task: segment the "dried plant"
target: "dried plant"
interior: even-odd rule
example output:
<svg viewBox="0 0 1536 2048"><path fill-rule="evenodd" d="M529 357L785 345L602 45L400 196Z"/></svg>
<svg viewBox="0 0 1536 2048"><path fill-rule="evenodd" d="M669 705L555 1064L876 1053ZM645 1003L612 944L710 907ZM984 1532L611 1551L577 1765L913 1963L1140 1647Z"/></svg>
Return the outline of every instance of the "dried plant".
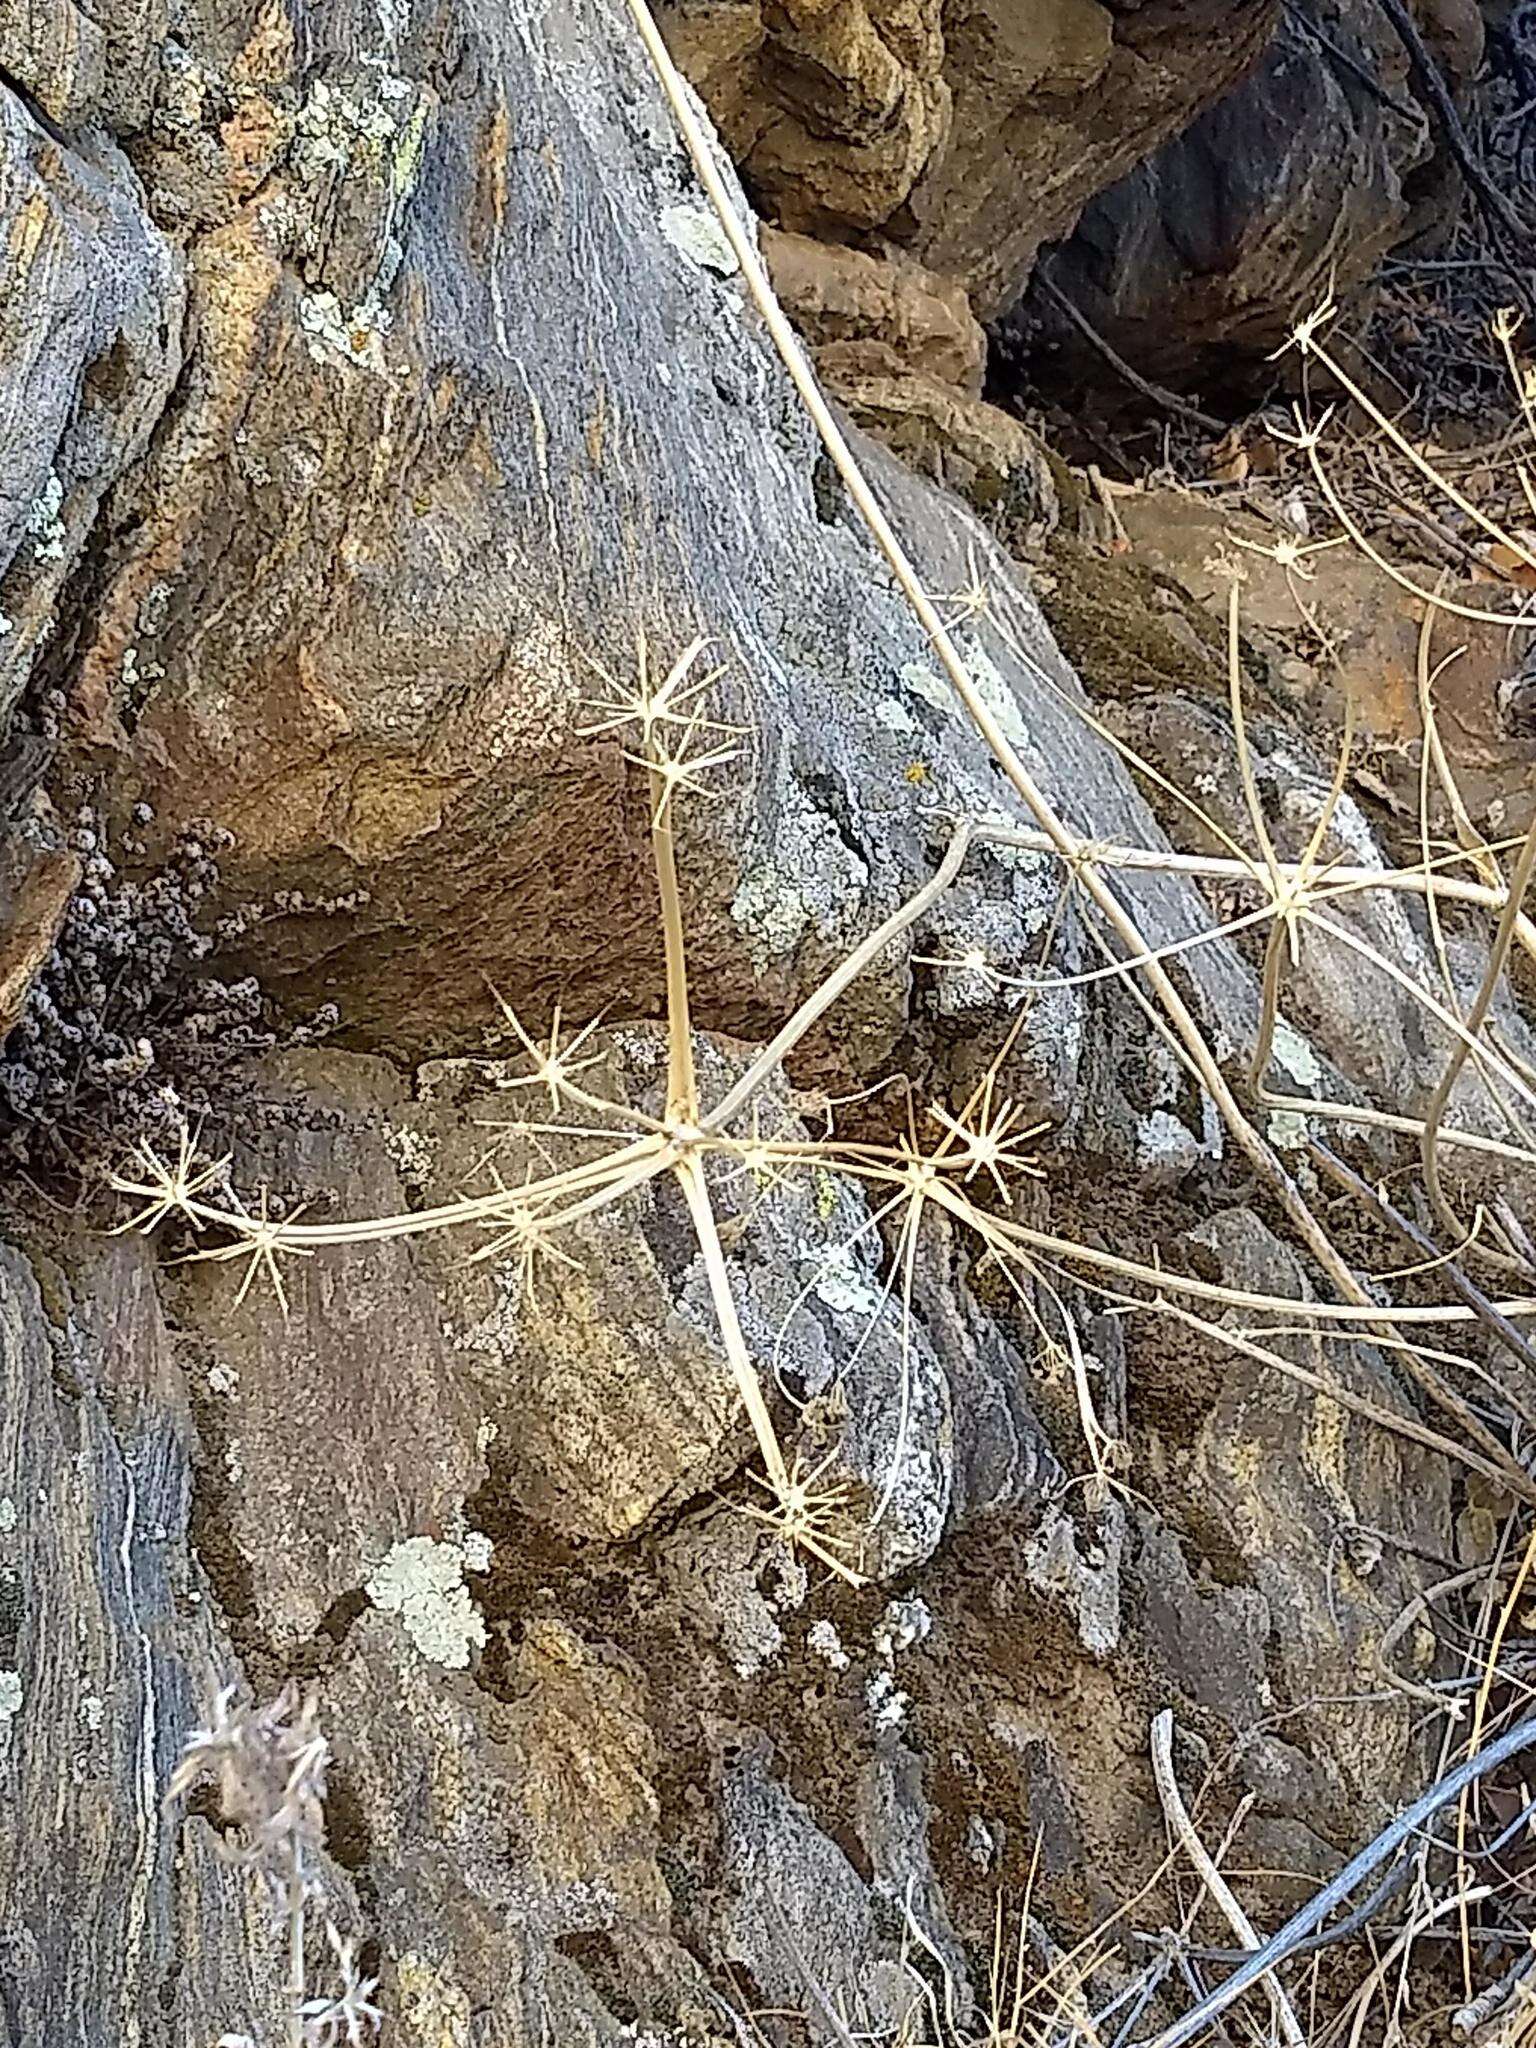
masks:
<svg viewBox="0 0 1536 2048"><path fill-rule="evenodd" d="M711 716L701 636L661 667L642 635L631 679L606 674L587 731L618 737L646 774L667 994L668 1076L660 1116L625 1107L590 1088L596 1021L538 1036L505 1009L528 1068L521 1082L545 1092L553 1121L518 1126L527 1139L557 1131L592 1144L592 1157L552 1173L525 1162L518 1178L489 1163L487 1189L419 1212L318 1224L271 1214L267 1195L221 1197L218 1166L201 1161L185 1136L168 1158L145 1146L117 1184L142 1204L131 1228L179 1214L201 1237L191 1257L242 1264L241 1301L264 1272L285 1307L284 1261L354 1242L467 1228L490 1232L478 1257L514 1255L530 1297L541 1265L570 1257L560 1241L573 1224L665 1176L680 1188L698 1246L724 1350L757 1442L777 1529L838 1575L858 1577L845 1485L813 1486L781 1443L758 1366L742 1333L710 1173L776 1177L830 1170L862 1185L871 1203L867 1232L883 1228L895 1242L881 1309L899 1316L904 1358L910 1339L920 1231L935 1210L971 1234L1035 1323L1045 1363L1066 1358L1073 1374L1091 1479L1099 1497L1124 1481L1122 1449L1102 1427L1063 1285L1095 1289L1115 1306L1164 1314L1312 1386L1378 1425L1457 1458L1534 1503L1536 1487L1505 1436L1471 1407L1421 1340L1430 1330L1484 1319L1508 1331L1536 1311L1527 1299L1403 1304L1351 1269L1254 1117L1273 1111L1416 1131L1443 1218L1459 1222L1451 1256L1475 1248L1450 1207L1436 1166L1442 1148L1465 1147L1536 1166L1536 1080L1487 1027L1490 992L1513 944L1536 950L1536 932L1520 907L1536 850L1534 827L1510 875L1488 844L1431 850L1412 868L1348 866L1328 843L1348 757L1348 742L1302 858L1281 859L1257 794L1242 700L1238 581L1229 608L1230 708L1254 848L1245 850L1184 792L1173 793L1230 852L1219 856L1083 841L1056 818L969 681L958 654L828 416L827 442L954 680L961 702L992 745L1035 825L960 819L934 875L839 963L716 1103L700 1099L674 825L678 802L707 793L707 777L734 760L739 730ZM1040 1229L1016 1212L1017 1185L1046 1173L1032 1142L1042 1135L1000 1091L1020 1012L979 1082L959 1108L934 1101L894 1144L811 1138L763 1125L767 1091L814 1026L877 957L921 921L982 845L1055 854L1107 961L1088 973L1028 978L984 960L999 990L1021 998L1114 975L1144 1002L1288 1217L1329 1291L1295 1298L1244 1291ZM1267 1069L1287 971L1310 932L1343 946L1416 1002L1452 1044L1445 1081L1423 1118L1270 1092ZM1414 895L1443 915L1454 906L1496 921L1482 996L1466 1017L1339 917L1336 907L1370 891ZM1244 1073L1229 1077L1166 972L1170 956L1250 932L1265 935L1259 1021ZM1371 1335L1392 1345L1455 1435L1363 1399L1336 1377L1288 1363L1272 1339L1302 1327L1324 1344ZM1196 926L1169 946L1150 948L1111 882L1116 870L1153 869L1252 893L1253 908ZM1508 1136L1493 1138L1445 1122L1452 1083L1467 1063L1513 1108ZM873 1512L877 1524L889 1505L906 1448L909 1373L904 1373L894 1444ZM1031 659L977 590L973 609L1022 663ZM1517 1230L1482 1226L1523 1274ZM1297 342L1316 351L1317 322L1307 322ZM749 284L757 257L742 240ZM973 969L973 954L937 965Z"/></svg>
<svg viewBox="0 0 1536 2048"><path fill-rule="evenodd" d="M969 590L935 601L923 587L818 389L726 191L694 109L642 0L628 4L752 297L863 520L930 640L962 712L991 749L1017 800L1012 820L959 818L935 872L836 965L717 1101L700 1094L675 829L679 804L708 796L737 756L740 729L712 716L701 635L661 662L642 635L632 678L605 675L586 732L616 738L645 776L666 985L667 1083L659 1115L636 1110L599 1092L597 1019L537 1031L504 1008L527 1069L515 1082L544 1092L550 1119L516 1127L528 1139L556 1133L590 1147L590 1156L551 1172L530 1158L510 1175L488 1161L486 1188L421 1211L323 1223L271 1215L266 1195L224 1196L225 1162L204 1161L185 1132L162 1150L146 1144L116 1183L142 1205L125 1229L181 1218L199 1237L190 1257L242 1263L241 1300L263 1273L285 1306L284 1262L367 1241L461 1230L489 1232L476 1256L515 1258L532 1313L540 1267L567 1259L572 1225L665 1178L685 1202L726 1357L755 1439L769 1505L750 1510L845 1580L860 1578L860 1536L849 1486L781 1439L760 1366L744 1336L716 1200L718 1176L748 1174L760 1183L831 1171L860 1184L870 1205L861 1234L884 1231L893 1248L879 1313L895 1315L909 1343L922 1227L937 1212L967 1233L1034 1319L1043 1357L1070 1362L1092 1484L1102 1493L1125 1483L1122 1449L1101 1424L1069 1302L1084 1289L1118 1309L1167 1317L1492 1480L1528 1509L1536 1500L1517 1414L1499 1401L1470 1403L1450 1381L1451 1362L1426 1339L1475 1322L1530 1360L1520 1326L1536 1314L1529 1242L1513 1213L1463 1215L1444 1160L1457 1151L1536 1168L1536 1074L1491 1026L1492 998L1516 947L1536 960L1536 928L1522 906L1536 862L1536 824L1517 845L1491 843L1472 827L1435 729L1431 622L1458 618L1526 629L1524 604L1498 611L1448 598L1397 567L1355 516L1327 461L1329 419L1298 419L1293 443L1350 543L1426 610L1419 665L1425 764L1418 861L1391 868L1344 859L1334 829L1351 756L1349 735L1300 858L1282 858L1260 802L1242 696L1241 574L1234 574L1228 614L1229 712L1252 844L1245 845L1077 703L1072 708L1225 852L1102 843L1072 831L1048 801L976 686L938 605L949 602L1046 688L1057 687L997 615L973 558ZM1018 998L1113 978L1134 996L1216 1111L1309 1261L1317 1288L1292 1297L1244 1290L1042 1229L1020 1214L1019 1187L1050 1176L1040 1128L1002 1093L1017 1020L963 1103L929 1102L893 1142L805 1136L770 1110L773 1086L824 1015L886 950L915 931L983 845L1052 856L1105 963L1083 974L1026 976L978 948L928 958L936 968L984 974L1000 996ZM1288 977L1314 937L1342 947L1416 1006L1449 1048L1440 1081L1422 1112L1278 1092L1270 1063ZM1314 1133L1337 1124L1412 1140L1433 1214L1447 1238L1411 1268L1419 1282L1444 1281L1439 1300L1399 1301L1383 1276L1356 1273L1264 1127L1276 1111L1301 1120L1314 1159L1325 1153ZM302 1741L290 1700L267 1732L224 1712L177 1776L214 1766L256 1842L280 1813L303 1814ZM1256 1029L1243 1057L1220 1057L1170 972L1183 954L1250 936L1261 945ZM1031 1993L1020 1965L989 2039L1096 2043L1101 2021L1082 2000L1097 1949L1056 1963ZM302 1997L303 1828L293 1818L273 1836L279 1863L258 1862L300 1923L294 2040L351 2040L376 2017L338 1936L344 1995L326 2006ZM1518 533L1479 510L1372 402L1320 339L1331 307L1300 323L1294 346L1320 365L1402 459L1479 529L1536 569ZM1243 906L1150 945L1116 877L1140 869L1201 883ZM1433 987L1362 935L1341 910L1369 893L1418 899L1436 936L1442 981ZM1363 1338L1392 1347L1446 1427L1371 1402L1325 1368L1326 1344ZM1310 1922L1298 1920L1241 1964L1231 1984L1265 1986L1288 2039L1299 2031L1275 1943L1311 1939L1334 1899ZM1473 1003L1462 1007L1439 932L1451 915L1484 919L1487 967ZM1502 1109L1501 1136L1448 1121L1464 1072ZM1290 538L1273 547L1306 621L1315 548ZM1182 1848L1216 1896L1215 1868L1173 1786L1168 1809ZM873 1521L887 1510L905 1449L907 1380ZM1511 1298L1488 1299L1462 1269L1480 1259L1522 1284ZM1428 823L1432 776L1459 819L1455 843L1436 842ZM1315 1338L1316 1366L1296 1365L1275 1344L1300 1329ZM1161 2037L1172 2048L1228 2002L1224 1992ZM1464 1763L1443 1782L1472 1790L1481 1712ZM291 1738L297 1751L255 1771L247 1754ZM1120 2041L1162 1978L1141 1973ZM1462 1910L1471 1893L1461 1881L1423 1912ZM1485 1693L1499 1667L1502 1633L1489 1644Z"/></svg>
<svg viewBox="0 0 1536 2048"><path fill-rule="evenodd" d="M167 1791L167 1802L182 1800L202 1783L211 1783L224 1823L238 1832L224 1850L231 1861L255 1873L267 1895L274 1923L286 1945L287 2048L359 2048L381 2026L382 2014L372 2000L376 1981L359 1974L356 1939L342 1934L328 1914L323 1922L334 1965L335 1988L324 1994L306 1995L306 1909L323 1901L317 1868L324 1841L324 1803L330 1748L317 1723L316 1700L290 1684L265 1706L239 1702L234 1685L219 1690L213 1699L207 1727L192 1731ZM225 2035L219 2048L249 2043L249 2035Z"/></svg>

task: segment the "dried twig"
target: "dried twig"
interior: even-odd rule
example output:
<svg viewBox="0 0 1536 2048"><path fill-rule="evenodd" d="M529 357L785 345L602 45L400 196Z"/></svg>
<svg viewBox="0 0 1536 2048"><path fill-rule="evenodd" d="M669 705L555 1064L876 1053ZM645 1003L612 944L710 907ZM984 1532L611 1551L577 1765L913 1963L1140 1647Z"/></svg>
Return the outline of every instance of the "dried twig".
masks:
<svg viewBox="0 0 1536 2048"><path fill-rule="evenodd" d="M1188 1855L1202 1881L1246 1949L1257 1952L1263 1945L1251 1921L1204 1845L1183 1802L1173 1764L1172 1749L1175 1715L1167 1708L1156 1716L1151 1725L1150 1747L1154 1778L1168 1825ZM1306 2038L1279 1977L1272 1973L1263 1978L1280 2028L1291 2048L1305 2048Z"/></svg>
<svg viewBox="0 0 1536 2048"><path fill-rule="evenodd" d="M1151 2042L1150 2048L1183 2048L1248 1990L1288 1959L1300 1944L1383 1862L1392 1856L1442 1808L1488 1772L1536 1744L1536 1718L1525 1719L1434 1784L1367 1845L1229 1978Z"/></svg>
<svg viewBox="0 0 1536 2048"><path fill-rule="evenodd" d="M1177 394L1145 377L1126 362L1055 282L1045 267L1039 266L1033 279L1061 313L1125 383L1158 407L1209 433L1219 436L1227 432L1227 424L1197 407Z"/></svg>
<svg viewBox="0 0 1536 2048"><path fill-rule="evenodd" d="M1450 150L1476 196L1478 204L1497 232L1514 246L1514 252L1529 260L1533 231L1491 181L1473 149L1439 67L1424 42L1405 0L1379 0L1403 46Z"/></svg>

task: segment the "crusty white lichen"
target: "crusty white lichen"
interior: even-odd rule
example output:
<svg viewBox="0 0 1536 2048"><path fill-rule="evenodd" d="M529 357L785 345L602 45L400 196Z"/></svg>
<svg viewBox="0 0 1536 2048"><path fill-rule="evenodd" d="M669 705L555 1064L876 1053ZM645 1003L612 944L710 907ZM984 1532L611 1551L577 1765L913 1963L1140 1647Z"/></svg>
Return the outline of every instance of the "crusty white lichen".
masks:
<svg viewBox="0 0 1536 2048"><path fill-rule="evenodd" d="M663 209L660 221L663 233L671 244L694 265L728 277L740 268L728 237L712 209L702 204L678 204Z"/></svg>
<svg viewBox="0 0 1536 2048"><path fill-rule="evenodd" d="M465 1569L484 1570L490 1562L490 1540L476 1532L467 1532L461 1544L445 1543L420 1535L395 1544L363 1590L379 1610L398 1615L414 1647L430 1661L451 1669L467 1669L473 1649L483 1648L487 1639L485 1624L462 1580Z"/></svg>
<svg viewBox="0 0 1536 2048"><path fill-rule="evenodd" d="M65 495L63 484L55 472L50 470L40 493L29 509L25 529L32 542L34 556L38 561L59 560L63 558L66 530L60 515Z"/></svg>
<svg viewBox="0 0 1536 2048"><path fill-rule="evenodd" d="M11 1740L12 1724L21 1707L23 1699L23 1686L20 1673L14 1669L0 1670L0 1754L7 1749Z"/></svg>
<svg viewBox="0 0 1536 2048"><path fill-rule="evenodd" d="M835 1625L830 1619L822 1618L807 1628L805 1640L807 1648L837 1672L849 1670L851 1660L843 1646Z"/></svg>
<svg viewBox="0 0 1536 2048"><path fill-rule="evenodd" d="M888 1659L926 1640L933 1628L933 1614L920 1595L889 1601L882 1617L873 1630L872 1641L878 1654Z"/></svg>

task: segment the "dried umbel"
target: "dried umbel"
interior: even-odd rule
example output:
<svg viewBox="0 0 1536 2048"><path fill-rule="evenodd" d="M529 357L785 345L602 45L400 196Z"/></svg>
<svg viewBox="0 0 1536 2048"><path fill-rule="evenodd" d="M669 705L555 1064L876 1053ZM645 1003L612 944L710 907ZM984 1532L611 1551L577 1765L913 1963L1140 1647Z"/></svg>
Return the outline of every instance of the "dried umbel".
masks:
<svg viewBox="0 0 1536 2048"><path fill-rule="evenodd" d="M323 1846L325 1777L329 1754L328 1743L317 1728L314 1698L301 1699L291 1684L267 1705L236 1704L236 1688L224 1687L214 1698L207 1728L193 1730L167 1792L168 1800L182 1798L204 1780L213 1783L224 1822L240 1830L243 1839L227 1852L234 1861L256 1870L272 1890L277 1911L286 1913L295 1883L307 1888L309 1864Z"/></svg>
<svg viewBox="0 0 1536 2048"><path fill-rule="evenodd" d="M212 1784L223 1820L238 1832L224 1850L231 1860L258 1873L287 1944L288 2048L356 2048L381 2025L382 2013L371 2001L377 1980L360 1975L355 1938L343 1935L327 1914L324 1929L334 1958L336 1985L329 1993L305 1995L305 1921L307 1904L324 1902L317 1866L324 1839L324 1801L330 1748L317 1723L316 1701L290 1683L268 1704L238 1703L234 1686L223 1687L214 1698L206 1727L192 1731L168 1789L167 1801L177 1801L205 1782ZM249 2035L224 2035L220 2048L256 2048Z"/></svg>

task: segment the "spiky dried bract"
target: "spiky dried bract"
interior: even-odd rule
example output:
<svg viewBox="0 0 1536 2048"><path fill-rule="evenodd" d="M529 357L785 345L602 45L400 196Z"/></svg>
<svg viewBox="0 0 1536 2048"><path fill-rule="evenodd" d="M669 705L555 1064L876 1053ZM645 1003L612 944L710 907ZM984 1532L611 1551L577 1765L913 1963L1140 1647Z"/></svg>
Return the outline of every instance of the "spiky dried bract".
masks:
<svg viewBox="0 0 1536 2048"><path fill-rule="evenodd" d="M336 1988L331 1994L307 1999L299 2008L305 2048L361 2048L368 2035L380 2031L385 2014L372 2000L378 1979L362 1977L357 1963L357 1942L328 1922L326 1932L335 1960Z"/></svg>
<svg viewBox="0 0 1536 2048"><path fill-rule="evenodd" d="M198 1198L214 1188L227 1187L231 1155L207 1162L200 1158L197 1138L183 1123L176 1133L177 1147L174 1161L164 1161L147 1140L140 1140L134 1149L133 1160L141 1179L120 1170L109 1175L109 1186L116 1192L143 1198L146 1206L115 1227L115 1235L130 1232L149 1233L170 1215L180 1215L196 1231L203 1227Z"/></svg>
<svg viewBox="0 0 1536 2048"><path fill-rule="evenodd" d="M533 1062L532 1074L500 1080L499 1086L509 1089L542 1085L548 1092L552 1114L558 1114L568 1100L591 1105L594 1099L584 1090L575 1086L575 1075L601 1064L601 1054L592 1051L580 1059L576 1056L600 1027L601 1017L594 1017L561 1046L561 1006L555 1004L547 1045L535 1041L522 1024L514 1009L492 988L492 994L523 1050Z"/></svg>

